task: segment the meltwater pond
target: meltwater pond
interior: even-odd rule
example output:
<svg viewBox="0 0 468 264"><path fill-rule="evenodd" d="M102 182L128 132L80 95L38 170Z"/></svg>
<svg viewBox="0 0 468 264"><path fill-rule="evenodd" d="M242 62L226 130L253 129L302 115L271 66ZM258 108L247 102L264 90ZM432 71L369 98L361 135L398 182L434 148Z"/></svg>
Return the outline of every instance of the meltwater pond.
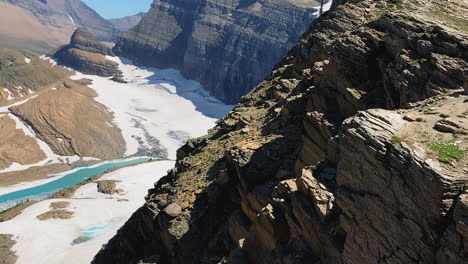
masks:
<svg viewBox="0 0 468 264"><path fill-rule="evenodd" d="M39 186L34 187L5 194L0 196L0 212L9 208L13 207L17 204L29 200L38 200L43 199L52 194L61 190L78 184L96 175L101 174L111 169L144 162L150 160L149 158L137 158L133 159L129 159L109 161L103 163L78 167L77 167L61 174L65 176L58 178L58 179Z"/></svg>
<svg viewBox="0 0 468 264"><path fill-rule="evenodd" d="M103 223L87 228L81 230L81 236L73 240L71 244L72 246L87 242L95 238L104 233L112 228L114 224L118 223L121 219L114 219L110 221Z"/></svg>

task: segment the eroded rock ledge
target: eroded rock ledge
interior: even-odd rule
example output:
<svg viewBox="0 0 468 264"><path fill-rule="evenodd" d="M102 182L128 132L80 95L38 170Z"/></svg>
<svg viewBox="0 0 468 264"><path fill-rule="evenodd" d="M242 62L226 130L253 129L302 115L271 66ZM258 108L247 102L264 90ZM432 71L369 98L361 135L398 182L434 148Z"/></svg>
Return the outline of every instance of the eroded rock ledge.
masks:
<svg viewBox="0 0 468 264"><path fill-rule="evenodd" d="M468 36L445 28L408 9L400 9L386 1L365 0L349 1L336 1L334 9L315 21L299 43L275 69L272 74L251 93L206 136L189 142L178 151L176 168L172 170L149 191L146 204L138 210L118 233L96 256L93 263L224 263L238 264L251 263L462 263L467 262L468 218L466 155L456 159L446 160L437 151L432 140L453 141L459 150L467 149L467 135L463 132L448 134L432 129L435 114L444 117L447 113L440 112L444 105L464 106L468 97L462 93L467 83ZM412 129L413 135L404 138L402 133L416 122L422 130ZM458 125L466 125L466 113L456 112ZM427 115L422 118L409 118L414 114Z"/></svg>
<svg viewBox="0 0 468 264"><path fill-rule="evenodd" d="M53 56L62 64L71 67L83 73L107 77L114 77L114 80L123 82L122 73L119 69L118 64L115 62L109 60L104 56L114 56L110 48L98 40L91 33L84 29L78 28L73 34L70 41L70 44L63 47L56 52Z"/></svg>

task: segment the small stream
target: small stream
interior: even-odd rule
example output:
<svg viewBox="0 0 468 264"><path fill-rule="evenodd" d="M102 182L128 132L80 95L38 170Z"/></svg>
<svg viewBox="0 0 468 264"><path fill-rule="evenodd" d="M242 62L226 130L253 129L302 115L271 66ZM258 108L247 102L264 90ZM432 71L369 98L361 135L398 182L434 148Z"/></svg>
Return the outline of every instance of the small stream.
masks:
<svg viewBox="0 0 468 264"><path fill-rule="evenodd" d="M103 173L111 169L122 167L143 162L150 160L149 158L138 158L134 159L116 160L105 162L103 164L85 165L71 169L68 174L55 180L42 185L37 186L5 194L0 196L0 212L15 206L19 203L31 200L41 200L61 190L78 184L92 177Z"/></svg>

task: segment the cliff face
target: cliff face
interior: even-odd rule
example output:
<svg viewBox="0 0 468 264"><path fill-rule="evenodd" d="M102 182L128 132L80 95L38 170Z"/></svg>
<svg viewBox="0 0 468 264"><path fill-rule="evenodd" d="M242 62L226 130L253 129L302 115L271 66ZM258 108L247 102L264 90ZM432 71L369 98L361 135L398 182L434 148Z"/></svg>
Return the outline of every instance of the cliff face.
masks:
<svg viewBox="0 0 468 264"><path fill-rule="evenodd" d="M467 86L468 36L452 24L441 25L425 9L441 1L407 2L395 5L387 1L363 0L347 1L336 1L333 9L318 19L268 78L242 100L240 104L204 137L190 141L179 150L176 167L148 193L145 203L95 258L94 263L243 263L465 263L467 259L468 224L467 175L466 167L468 163L467 96L462 88ZM443 1L449 15L455 17L460 10L468 10L465 4L452 9L451 1Z"/></svg>
<svg viewBox="0 0 468 264"><path fill-rule="evenodd" d="M187 77L198 81L215 96L229 103L238 102L239 98L253 88L266 77L273 67L297 41L299 37L307 28L317 12L313 7L318 5L315 0L295 1L264 0L260 1L244 0L225 1L221 0L198 0L194 1L178 0L156 0L148 12L137 26L128 32L121 33L114 49L115 53L129 58L136 64L161 68L174 68L179 70Z"/></svg>

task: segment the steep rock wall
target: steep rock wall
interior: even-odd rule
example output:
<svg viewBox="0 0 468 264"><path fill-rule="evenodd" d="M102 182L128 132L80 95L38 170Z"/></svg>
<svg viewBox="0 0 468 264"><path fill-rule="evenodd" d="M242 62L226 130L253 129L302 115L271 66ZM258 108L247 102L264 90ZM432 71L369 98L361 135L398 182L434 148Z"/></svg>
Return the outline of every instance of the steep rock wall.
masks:
<svg viewBox="0 0 468 264"><path fill-rule="evenodd" d="M445 139L462 151L467 149L466 122L466 98L462 89L467 83L467 35L440 26L412 9L401 9L387 1L339 1L334 9L317 20L296 46L265 81L243 99L240 104L204 137L190 141L178 151L178 160L175 168L149 191L145 203L116 235L96 256L93 263L227 263L235 264L256 263L462 263L467 262L467 240L466 155L446 163L440 153L434 151L432 140ZM452 105L458 120L449 122L463 129L459 133L447 134L434 130L438 112L445 105ZM413 137L401 138L400 134L415 122L425 129L409 129Z"/></svg>
<svg viewBox="0 0 468 264"><path fill-rule="evenodd" d="M294 1L264 0L259 1L245 0L226 1L222 0L198 0L194 1L178 0L156 0L138 25L129 31L121 34L114 49L115 53L130 58L136 64L161 68L174 68L179 70L188 78L197 80L215 96L229 103L236 103L242 95L246 94L268 75L272 68L296 42L319 11L315 8L318 4L316 0Z"/></svg>

